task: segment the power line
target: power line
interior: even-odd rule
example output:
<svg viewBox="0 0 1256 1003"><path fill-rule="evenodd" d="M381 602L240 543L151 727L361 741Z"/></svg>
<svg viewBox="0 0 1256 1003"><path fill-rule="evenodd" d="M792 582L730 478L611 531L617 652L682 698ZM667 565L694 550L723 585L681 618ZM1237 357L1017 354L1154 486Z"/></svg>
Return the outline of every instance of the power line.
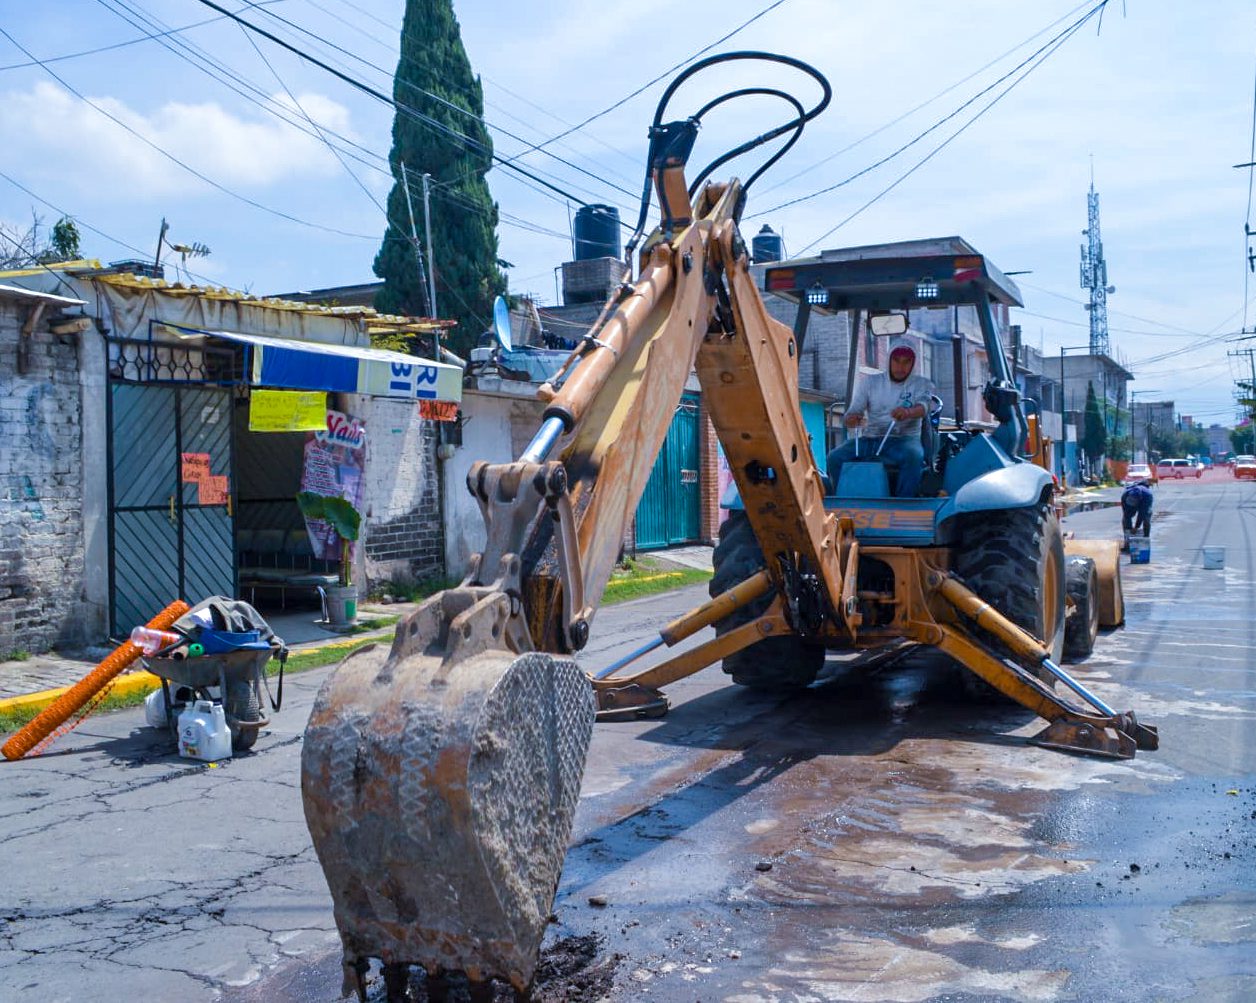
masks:
<svg viewBox="0 0 1256 1003"><path fill-rule="evenodd" d="M343 72L262 28L230 12L212 0L198 0L202 4L220 12L292 53L329 73L358 90L395 109L411 116L435 130L465 144L479 145L475 141L438 121L395 99L389 97L370 85ZM480 146L480 151L492 160L516 172L524 175L564 197L578 202L582 200L567 191L509 162L499 155Z"/></svg>
<svg viewBox="0 0 1256 1003"><path fill-rule="evenodd" d="M1092 0L1083 0L1079 4L990 61L919 104L829 155L803 169L768 186L761 195L778 189L822 166L898 124L989 69L1092 2Z"/></svg>
<svg viewBox="0 0 1256 1003"><path fill-rule="evenodd" d="M366 59L339 45L317 35L298 24L272 11L263 9L251 0L245 0L249 5L274 20L388 77L387 71ZM396 82L449 109L474 121L483 121L487 127L491 124L480 116L398 75ZM541 150L550 158L630 197L635 197L635 192L613 183L547 150ZM492 125L495 130L512 139L527 144L527 140L499 126ZM458 138L470 144L476 142L471 137L459 134ZM475 143L481 148L479 152L490 153L482 144ZM240 23L252 27L241 19L236 18Z"/></svg>
<svg viewBox="0 0 1256 1003"><path fill-rule="evenodd" d="M843 187L894 159L956 117L973 103L1028 66L1029 69L986 105L957 131L891 185L850 217L802 250L806 250L873 204L913 173L971 125L1021 81L1107 4L1110 0L1100 0L1091 10L1036 50L1010 70L976 93L945 116L890 153L841 181L808 194L791 199L754 214L754 219L813 199Z"/></svg>
<svg viewBox="0 0 1256 1003"><path fill-rule="evenodd" d="M29 68L46 64L71 60L112 51L162 37L182 34L196 28L215 23L227 19L222 16L218 16L191 23L177 28L171 28L164 31L96 48L46 58L42 61L31 59L27 62L0 66L0 72L14 69ZM263 4L281 3L282 0L257 0Z"/></svg>
<svg viewBox="0 0 1256 1003"><path fill-rule="evenodd" d="M1034 55L1019 65L1017 69L1027 66L1021 76L1011 81L1004 90L987 103L953 133L894 181L837 224L797 252L801 255L861 214L921 168L978 120L1066 42L1091 18L1105 7L1109 0L1101 0L1098 4L1064 31L1055 36L1051 42L1036 51ZM790 205L803 200L799 199L785 204ZM1001 80L1008 79L1006 74Z"/></svg>
<svg viewBox="0 0 1256 1003"><path fill-rule="evenodd" d="M168 152L139 133L117 117L81 93L49 67L40 63L41 67L68 91L170 161L223 194L267 213L305 227L359 239L376 239L368 235L355 233L330 226L311 222L269 206L229 189ZM0 26L0 33L29 58L39 61L6 30Z"/></svg>

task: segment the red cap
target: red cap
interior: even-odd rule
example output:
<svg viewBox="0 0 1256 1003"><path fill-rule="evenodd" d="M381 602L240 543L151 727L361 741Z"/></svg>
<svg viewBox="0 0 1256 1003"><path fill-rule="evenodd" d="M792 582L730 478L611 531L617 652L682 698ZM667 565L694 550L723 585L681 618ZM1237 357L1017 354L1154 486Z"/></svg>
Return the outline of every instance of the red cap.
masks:
<svg viewBox="0 0 1256 1003"><path fill-rule="evenodd" d="M905 356L909 357L914 361L916 357L915 349L907 345L901 344L892 349L890 356L891 360L897 356Z"/></svg>

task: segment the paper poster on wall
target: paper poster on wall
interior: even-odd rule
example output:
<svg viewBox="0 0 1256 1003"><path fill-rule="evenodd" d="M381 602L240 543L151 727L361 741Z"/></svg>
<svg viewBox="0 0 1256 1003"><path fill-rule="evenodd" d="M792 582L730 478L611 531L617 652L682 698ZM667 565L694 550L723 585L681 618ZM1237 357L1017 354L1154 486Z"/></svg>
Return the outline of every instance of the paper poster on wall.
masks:
<svg viewBox="0 0 1256 1003"><path fill-rule="evenodd" d="M360 420L329 408L326 412L326 427L308 435L304 450L304 461L300 489L326 496L344 498L361 511L366 435L364 424ZM314 555L321 559L337 561L341 558L339 539L331 525L323 520L305 519Z"/></svg>
<svg viewBox="0 0 1256 1003"><path fill-rule="evenodd" d="M457 420L458 410L458 403L449 401L422 400L418 402L419 415L425 419L443 422L453 422Z"/></svg>
<svg viewBox="0 0 1256 1003"><path fill-rule="evenodd" d="M198 483L198 503L205 506L219 506L227 504L229 493L229 478L225 475L211 475Z"/></svg>
<svg viewBox="0 0 1256 1003"><path fill-rule="evenodd" d="M249 396L249 430L255 432L315 431L326 428L326 393L322 392L253 389Z"/></svg>
<svg viewBox="0 0 1256 1003"><path fill-rule="evenodd" d="M181 453L181 478L184 483L190 483L199 484L210 476L211 455L207 453Z"/></svg>

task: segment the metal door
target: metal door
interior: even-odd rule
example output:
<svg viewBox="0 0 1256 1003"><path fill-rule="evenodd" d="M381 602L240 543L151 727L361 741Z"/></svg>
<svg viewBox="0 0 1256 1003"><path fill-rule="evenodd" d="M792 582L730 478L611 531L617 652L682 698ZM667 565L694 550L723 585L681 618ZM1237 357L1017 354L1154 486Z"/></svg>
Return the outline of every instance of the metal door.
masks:
<svg viewBox="0 0 1256 1003"><path fill-rule="evenodd" d="M109 396L110 630L116 637L145 622L177 597L193 603L209 595L235 595L234 533L231 501L232 441L232 395L228 388L198 385L176 386L111 382Z"/></svg>
<svg viewBox="0 0 1256 1003"><path fill-rule="evenodd" d="M697 541L700 534L700 501L698 431L698 402L696 397L686 395L676 409L662 449L656 460L636 513L636 546L641 550Z"/></svg>

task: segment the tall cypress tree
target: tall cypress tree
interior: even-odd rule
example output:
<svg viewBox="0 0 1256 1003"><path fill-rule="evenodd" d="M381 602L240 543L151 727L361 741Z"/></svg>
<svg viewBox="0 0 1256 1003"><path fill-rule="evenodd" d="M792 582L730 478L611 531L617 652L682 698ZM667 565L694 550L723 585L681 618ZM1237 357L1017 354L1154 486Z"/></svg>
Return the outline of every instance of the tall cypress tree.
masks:
<svg viewBox="0 0 1256 1003"><path fill-rule="evenodd" d="M407 0L393 96L401 108L395 115L390 160L395 183L388 200L388 226L373 268L385 284L374 302L380 311L418 316L429 314L410 233L410 215L401 164L405 165L417 233L421 241L425 240L421 175L431 174L431 235L439 316L458 321L449 338L454 350L464 353L490 323L492 299L505 290L505 279L498 266L496 227L498 215L484 176L491 166L492 143L483 121L483 99L480 81L472 72L450 0Z"/></svg>

